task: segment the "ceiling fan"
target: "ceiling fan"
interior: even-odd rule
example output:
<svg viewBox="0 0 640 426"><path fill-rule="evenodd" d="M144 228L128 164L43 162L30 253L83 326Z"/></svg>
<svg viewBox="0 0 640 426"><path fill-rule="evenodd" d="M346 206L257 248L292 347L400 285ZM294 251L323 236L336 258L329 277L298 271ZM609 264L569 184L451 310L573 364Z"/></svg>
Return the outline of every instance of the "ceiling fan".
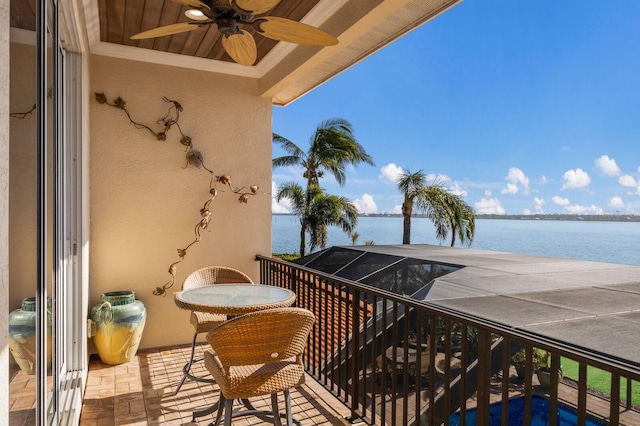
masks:
<svg viewBox="0 0 640 426"><path fill-rule="evenodd" d="M192 21L173 24L156 28L133 35L130 39L144 39L170 35L191 31L206 25L216 24L218 29L222 34L221 42L224 49L235 62L244 65L253 65L257 58L257 49L255 40L251 33L240 28L240 26L251 26L258 34L271 39L299 44L317 46L330 46L338 43L337 38L322 30L293 20L275 16L256 16L267 12L275 7L282 0L171 0L178 3L191 8L184 13Z"/></svg>

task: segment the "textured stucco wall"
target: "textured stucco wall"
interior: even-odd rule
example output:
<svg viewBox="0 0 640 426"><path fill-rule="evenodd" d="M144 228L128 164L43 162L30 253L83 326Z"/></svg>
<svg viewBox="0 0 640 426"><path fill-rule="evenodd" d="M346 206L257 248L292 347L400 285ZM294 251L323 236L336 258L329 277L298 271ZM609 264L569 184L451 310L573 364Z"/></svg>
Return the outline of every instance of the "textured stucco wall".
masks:
<svg viewBox="0 0 640 426"><path fill-rule="evenodd" d="M177 129L170 131L166 141L158 141L146 131L134 129L122 111L90 101L90 303L96 303L103 292L119 290L134 290L138 298L146 304L148 318L141 347L152 347L189 342L192 336L188 313L175 307L172 291L180 290L181 283L189 272L208 265L224 265L241 269L258 281L258 264L253 260L256 254L270 254L271 242L270 195L250 196L248 205L239 203L235 194L222 191L212 205L213 218L209 231L203 233L201 241L190 248L187 257L178 267L177 282L165 298L153 296L152 289L168 281L168 266L178 259L176 249L185 247L193 238L193 228L200 219L199 211L208 197L209 174L198 168L185 168L184 147L180 145ZM192 137L195 146L202 154L208 167L218 174L230 174L235 185L257 185L269 192L271 184L271 100L257 97L257 84L251 80L93 55L91 59L91 92L104 92L110 101L121 95L135 120L152 124L165 113L168 105L162 101L163 95L179 102L185 107L179 122L184 132Z"/></svg>
<svg viewBox="0 0 640 426"><path fill-rule="evenodd" d="M8 247L9 235L8 231L9 183L9 99L10 90L9 63L10 54L9 41L9 14L10 4L9 0L0 0L0 412L9 413L8 376L9 371L8 326L8 312L9 308L8 299L8 268L9 256Z"/></svg>

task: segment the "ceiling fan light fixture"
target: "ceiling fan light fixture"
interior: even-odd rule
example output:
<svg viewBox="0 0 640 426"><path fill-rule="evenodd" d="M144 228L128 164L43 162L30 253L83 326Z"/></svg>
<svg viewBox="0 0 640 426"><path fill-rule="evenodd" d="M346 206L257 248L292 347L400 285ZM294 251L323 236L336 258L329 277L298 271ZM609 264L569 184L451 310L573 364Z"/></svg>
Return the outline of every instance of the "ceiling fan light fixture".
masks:
<svg viewBox="0 0 640 426"><path fill-rule="evenodd" d="M204 21L209 19L201 10L197 9L188 9L185 13L186 16L191 19L199 21Z"/></svg>

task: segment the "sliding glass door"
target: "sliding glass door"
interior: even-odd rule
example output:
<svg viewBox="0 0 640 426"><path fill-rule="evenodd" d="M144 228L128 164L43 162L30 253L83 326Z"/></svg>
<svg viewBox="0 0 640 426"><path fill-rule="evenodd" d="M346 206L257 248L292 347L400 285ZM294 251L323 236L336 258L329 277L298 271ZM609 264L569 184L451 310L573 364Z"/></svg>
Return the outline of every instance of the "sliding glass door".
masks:
<svg viewBox="0 0 640 426"><path fill-rule="evenodd" d="M10 201L9 234L10 306L9 337L11 353L9 394L10 404L9 423L42 425L73 424L78 421L87 366L86 343L86 284L82 277L86 276L83 260L85 242L83 198L84 191L83 130L83 63L81 54L68 51L61 41L59 23L60 10L57 0L36 1L33 31L12 28L11 38ZM26 104L34 106L27 112Z"/></svg>

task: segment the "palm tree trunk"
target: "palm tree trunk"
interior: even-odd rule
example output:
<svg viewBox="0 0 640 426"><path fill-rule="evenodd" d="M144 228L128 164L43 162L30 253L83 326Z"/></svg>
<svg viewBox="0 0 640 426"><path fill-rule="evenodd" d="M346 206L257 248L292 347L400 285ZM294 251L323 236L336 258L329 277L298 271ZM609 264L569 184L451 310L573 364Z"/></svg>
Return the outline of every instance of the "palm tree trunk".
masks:
<svg viewBox="0 0 640 426"><path fill-rule="evenodd" d="M412 208L405 203L404 202L402 206L403 222L403 244L410 244L411 222Z"/></svg>
<svg viewBox="0 0 640 426"><path fill-rule="evenodd" d="M451 229L452 234L451 245L449 246L454 247L456 239L456 233L457 231L456 226L453 220L450 217L449 221Z"/></svg>
<svg viewBox="0 0 640 426"><path fill-rule="evenodd" d="M306 243L305 239L306 235L306 224L302 222L301 226L300 237L300 256L303 257L305 256L306 247Z"/></svg>

